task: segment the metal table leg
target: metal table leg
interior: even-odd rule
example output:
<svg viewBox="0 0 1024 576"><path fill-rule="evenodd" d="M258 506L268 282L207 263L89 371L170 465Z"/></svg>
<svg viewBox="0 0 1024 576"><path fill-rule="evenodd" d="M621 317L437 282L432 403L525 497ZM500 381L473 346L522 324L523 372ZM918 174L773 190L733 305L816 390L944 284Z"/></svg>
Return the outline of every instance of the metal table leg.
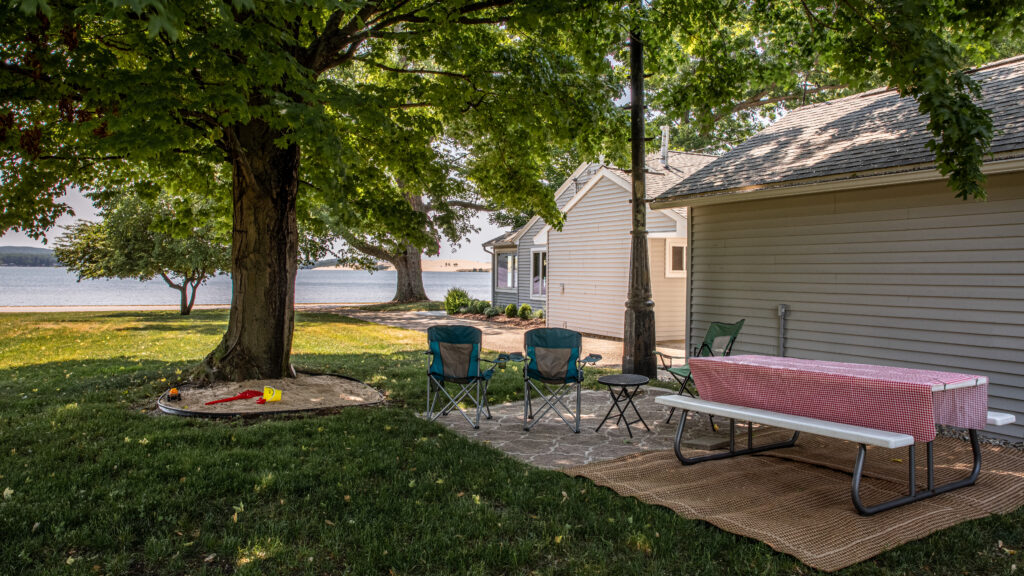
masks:
<svg viewBox="0 0 1024 576"><path fill-rule="evenodd" d="M788 440L757 447L752 447L752 434L748 434L748 447L744 449L736 449L735 436L735 421L730 419L730 434L729 451L702 456L689 458L683 455L681 443L689 410L682 410L681 419L675 436L674 449L677 458L683 465L688 465L706 461L723 459L743 455L751 454L793 446L799 438L800 432L795 431L792 437Z"/></svg>
<svg viewBox="0 0 1024 576"><path fill-rule="evenodd" d="M928 442L927 466L928 488L923 491L918 491L916 483L915 446L909 446L909 465L908 494L879 504L868 506L863 504L860 497L860 486L866 455L866 446L860 443L854 467L851 489L853 504L859 513L866 516L907 504L932 497L962 487L973 485L976 481L980 473L981 461L981 452L976 429L970 429L969 433L973 454L973 466L970 474L965 478L936 487L934 483L934 461L933 442Z"/></svg>
<svg viewBox="0 0 1024 576"><path fill-rule="evenodd" d="M613 392L610 385L609 390L612 401L612 405L609 409L604 418L595 430L595 432L600 430L603 425L608 419L614 410L618 410L618 415L616 423L624 422L626 426L628 434L632 439L632 434L630 425L638 422L642 423L647 430L650 431L648 426L644 420L633 400L635 396L639 391L639 386L633 387L633 392L630 393L627 386L620 387L618 393ZM625 411L631 406L639 419L630 422L625 415Z"/></svg>

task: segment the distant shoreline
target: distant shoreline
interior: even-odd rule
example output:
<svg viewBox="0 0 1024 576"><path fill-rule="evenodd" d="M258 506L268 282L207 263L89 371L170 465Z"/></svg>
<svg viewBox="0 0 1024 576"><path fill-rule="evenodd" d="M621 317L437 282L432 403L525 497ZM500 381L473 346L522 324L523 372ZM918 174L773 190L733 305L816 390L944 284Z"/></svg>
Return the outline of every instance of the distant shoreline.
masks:
<svg viewBox="0 0 1024 576"><path fill-rule="evenodd" d="M43 307L48 310L66 311L73 307L106 307L139 306L149 309L153 306L177 306L180 295L158 279L140 281L133 279L81 279L64 268L50 268L2 267L0 271L0 307L16 307L12 311L26 311L30 308ZM294 299L297 304L344 304L352 302L378 303L388 301L394 296L396 288L396 271L374 274L364 271L316 271L302 268L296 273ZM490 273L425 272L423 276L424 287L431 300L441 300L449 289L457 286L467 290L474 298L488 298L490 293ZM228 306L232 299L233 284L230 275L221 275L209 279L197 292L196 306Z"/></svg>
<svg viewBox="0 0 1024 576"><path fill-rule="evenodd" d="M434 260L426 259L421 262L422 272L476 272L489 273L491 269L490 263L482 261L478 261L455 259L436 259ZM331 270L360 271L359 269L343 265L338 265L334 266L318 266L311 269L319 271ZM380 268L375 271L395 271L394 266L386 263L382 263Z"/></svg>

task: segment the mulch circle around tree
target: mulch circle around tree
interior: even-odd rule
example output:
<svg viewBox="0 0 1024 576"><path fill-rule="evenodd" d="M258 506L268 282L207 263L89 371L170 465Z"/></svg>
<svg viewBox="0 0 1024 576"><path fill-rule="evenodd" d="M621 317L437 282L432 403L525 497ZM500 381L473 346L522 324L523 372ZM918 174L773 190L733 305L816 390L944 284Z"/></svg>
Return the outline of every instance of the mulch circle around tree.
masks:
<svg viewBox="0 0 1024 576"><path fill-rule="evenodd" d="M232 417L246 417L306 413L328 412L351 406L369 406L383 403L384 395L378 390L358 380L337 375L299 373L295 378L254 380L239 382L222 382L202 387L179 387L180 400L171 400L167 392L163 393L156 403L163 412L175 415L217 418ZM280 400L258 404L259 397L248 398L208 405L210 401L237 396L247 390L263 391L268 386L281 391Z"/></svg>

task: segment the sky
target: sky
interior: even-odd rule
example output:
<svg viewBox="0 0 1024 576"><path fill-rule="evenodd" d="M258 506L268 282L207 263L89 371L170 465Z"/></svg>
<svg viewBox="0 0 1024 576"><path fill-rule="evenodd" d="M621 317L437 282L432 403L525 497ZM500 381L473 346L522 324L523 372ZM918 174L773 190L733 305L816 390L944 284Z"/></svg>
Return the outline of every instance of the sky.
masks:
<svg viewBox="0 0 1024 576"><path fill-rule="evenodd" d="M74 190L66 200L76 215L62 217L58 222L57 226L46 233L49 243L44 245L42 241L34 239L20 232L9 232L0 236L0 246L34 246L39 247L52 246L54 242L64 231L65 227L80 219L97 219L96 211L89 200ZM474 220L474 226L481 231L467 237L461 242L459 247L449 245L443 246L440 253L436 258L454 258L490 262L490 255L483 250L482 243L501 234L504 230L488 222L486 214L480 214Z"/></svg>

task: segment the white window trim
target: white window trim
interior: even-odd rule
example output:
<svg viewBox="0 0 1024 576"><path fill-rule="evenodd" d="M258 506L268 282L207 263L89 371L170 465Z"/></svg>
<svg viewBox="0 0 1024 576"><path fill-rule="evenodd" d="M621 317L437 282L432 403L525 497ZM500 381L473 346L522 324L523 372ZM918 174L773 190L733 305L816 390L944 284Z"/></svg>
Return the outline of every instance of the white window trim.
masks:
<svg viewBox="0 0 1024 576"><path fill-rule="evenodd" d="M518 292L518 285L517 281L518 277L518 251L509 251L499 252L495 251L496 261L494 276L494 290L498 292L513 293ZM513 256L513 265L509 270L512 280L512 287L499 287L497 284L497 262L510 255Z"/></svg>
<svg viewBox="0 0 1024 576"><path fill-rule="evenodd" d="M545 246L544 248L535 248L531 250L529 283L530 285L530 295L531 299L538 299L542 298L546 300L547 296L547 292L543 293L534 292L534 285L533 281L534 275L534 266L535 254L542 253L547 254L548 250ZM550 262L547 267L550 268ZM545 280L547 279L548 275L546 275Z"/></svg>
<svg viewBox="0 0 1024 576"><path fill-rule="evenodd" d="M665 241L665 278L683 278L687 276L687 254L686 247L687 243L685 238L667 238ZM683 270L677 271L672 269L672 247L683 247Z"/></svg>

